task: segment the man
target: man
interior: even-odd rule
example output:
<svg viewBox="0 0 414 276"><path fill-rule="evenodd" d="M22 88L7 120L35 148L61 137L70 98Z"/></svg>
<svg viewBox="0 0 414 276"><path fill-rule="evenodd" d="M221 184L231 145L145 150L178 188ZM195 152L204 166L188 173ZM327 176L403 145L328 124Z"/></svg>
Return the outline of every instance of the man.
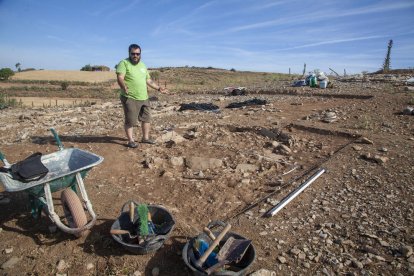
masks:
<svg viewBox="0 0 414 276"><path fill-rule="evenodd" d="M133 126L136 125L137 119L141 122L142 136L141 143L155 144L155 141L149 137L151 116L150 111L150 104L148 98L147 85L163 93L168 93L168 90L159 86L152 81L146 66L141 60L141 49L139 45L135 44L131 44L129 47L129 57L121 61L117 66L116 70L118 83L121 89L121 93L120 97L124 112L125 118L125 132L128 139L127 147L136 148L137 146L134 139L133 130Z"/></svg>

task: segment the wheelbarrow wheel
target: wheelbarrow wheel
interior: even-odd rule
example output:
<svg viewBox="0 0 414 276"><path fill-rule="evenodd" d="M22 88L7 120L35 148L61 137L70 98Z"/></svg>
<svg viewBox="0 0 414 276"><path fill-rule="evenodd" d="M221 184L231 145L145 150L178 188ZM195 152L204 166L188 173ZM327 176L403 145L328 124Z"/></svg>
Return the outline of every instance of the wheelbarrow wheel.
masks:
<svg viewBox="0 0 414 276"><path fill-rule="evenodd" d="M87 218L84 209L80 200L76 193L72 189L68 188L61 193L61 200L64 211L68 224L72 228L78 228L82 227L87 224ZM80 237L86 231L82 231L74 236Z"/></svg>

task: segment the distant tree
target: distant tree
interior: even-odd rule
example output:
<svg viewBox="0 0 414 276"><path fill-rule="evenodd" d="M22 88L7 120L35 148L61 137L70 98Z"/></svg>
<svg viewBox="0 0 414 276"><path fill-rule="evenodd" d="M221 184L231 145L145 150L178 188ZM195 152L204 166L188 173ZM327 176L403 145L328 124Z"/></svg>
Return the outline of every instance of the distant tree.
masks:
<svg viewBox="0 0 414 276"><path fill-rule="evenodd" d="M92 71L92 66L89 64L86 65L79 70L83 71Z"/></svg>
<svg viewBox="0 0 414 276"><path fill-rule="evenodd" d="M0 70L0 80L8 80L12 75L13 77L14 73L12 69L8 68L3 68L1 69Z"/></svg>
<svg viewBox="0 0 414 276"><path fill-rule="evenodd" d="M19 62L15 64L15 66L19 73L20 71L21 73L21 66L20 68L21 64L21 62L20 64Z"/></svg>
<svg viewBox="0 0 414 276"><path fill-rule="evenodd" d="M391 66L390 65L390 59L391 49L393 45L393 40L389 40L387 52L383 65L383 71L385 72L389 71Z"/></svg>
<svg viewBox="0 0 414 276"><path fill-rule="evenodd" d="M229 70L232 72L236 72L236 69L232 68Z"/></svg>

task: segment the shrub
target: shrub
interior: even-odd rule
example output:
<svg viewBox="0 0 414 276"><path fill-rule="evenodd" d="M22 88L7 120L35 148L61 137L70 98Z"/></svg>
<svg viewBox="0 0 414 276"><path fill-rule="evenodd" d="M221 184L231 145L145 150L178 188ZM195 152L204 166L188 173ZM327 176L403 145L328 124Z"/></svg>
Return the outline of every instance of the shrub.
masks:
<svg viewBox="0 0 414 276"><path fill-rule="evenodd" d="M160 72L158 71L151 71L150 73L151 79L155 81L159 80L160 76Z"/></svg>
<svg viewBox="0 0 414 276"><path fill-rule="evenodd" d="M10 98L6 95L2 93L0 93L0 110L5 108L10 107L22 106L22 102L17 102L17 100L16 99L12 99Z"/></svg>
<svg viewBox="0 0 414 276"><path fill-rule="evenodd" d="M65 90L69 87L69 83L67 82L62 82L61 85L62 90Z"/></svg>
<svg viewBox="0 0 414 276"><path fill-rule="evenodd" d="M12 75L13 77L14 73L12 69L8 68L3 68L1 69L0 70L0 80L8 80Z"/></svg>

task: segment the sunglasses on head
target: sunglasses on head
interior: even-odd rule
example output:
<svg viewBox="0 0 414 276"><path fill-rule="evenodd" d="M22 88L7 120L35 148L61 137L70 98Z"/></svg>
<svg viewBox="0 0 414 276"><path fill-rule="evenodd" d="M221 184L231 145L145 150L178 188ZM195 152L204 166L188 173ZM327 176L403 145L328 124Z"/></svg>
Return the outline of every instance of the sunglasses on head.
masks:
<svg viewBox="0 0 414 276"><path fill-rule="evenodd" d="M137 55L135 56L140 56L142 54L140 53L130 53L130 55L134 56Z"/></svg>

